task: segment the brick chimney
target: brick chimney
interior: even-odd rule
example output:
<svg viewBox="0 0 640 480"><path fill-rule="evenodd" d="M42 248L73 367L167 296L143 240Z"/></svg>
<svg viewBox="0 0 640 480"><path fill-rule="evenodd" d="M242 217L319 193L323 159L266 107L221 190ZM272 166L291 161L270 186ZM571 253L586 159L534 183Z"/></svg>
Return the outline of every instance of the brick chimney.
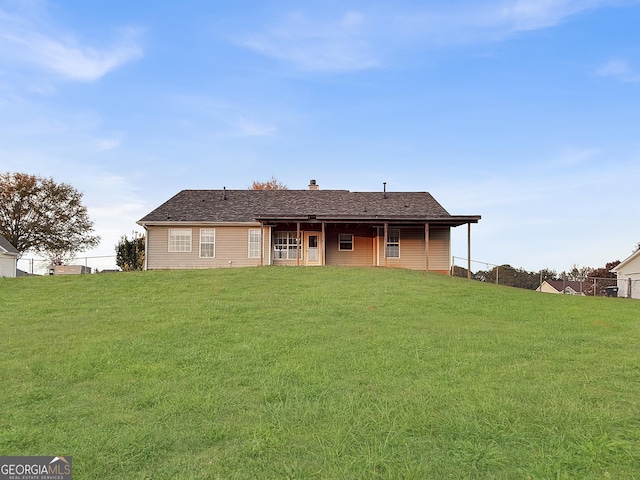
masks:
<svg viewBox="0 0 640 480"><path fill-rule="evenodd" d="M311 190L319 190L319 186L317 184L315 179L311 179L309 183L308 189Z"/></svg>

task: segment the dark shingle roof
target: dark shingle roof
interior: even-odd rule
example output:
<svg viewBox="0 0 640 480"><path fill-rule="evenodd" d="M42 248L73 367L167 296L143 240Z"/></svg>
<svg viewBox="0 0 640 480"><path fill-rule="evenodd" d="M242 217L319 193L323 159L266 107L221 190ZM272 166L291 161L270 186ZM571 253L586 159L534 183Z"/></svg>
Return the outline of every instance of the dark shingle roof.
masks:
<svg viewBox="0 0 640 480"><path fill-rule="evenodd" d="M14 254L18 254L19 252L18 251L4 236L0 235L0 248L7 252L7 253Z"/></svg>
<svg viewBox="0 0 640 480"><path fill-rule="evenodd" d="M466 223L476 223L480 216L451 216L428 192L350 192L346 190L183 190L140 220L140 224L147 224L171 222L227 222L280 221L312 218L330 221L433 221L455 225Z"/></svg>
<svg viewBox="0 0 640 480"><path fill-rule="evenodd" d="M569 287L575 291L579 293L583 293L583 282L578 281L548 280L547 279L547 283L553 287L553 288L559 292L562 292L565 288Z"/></svg>

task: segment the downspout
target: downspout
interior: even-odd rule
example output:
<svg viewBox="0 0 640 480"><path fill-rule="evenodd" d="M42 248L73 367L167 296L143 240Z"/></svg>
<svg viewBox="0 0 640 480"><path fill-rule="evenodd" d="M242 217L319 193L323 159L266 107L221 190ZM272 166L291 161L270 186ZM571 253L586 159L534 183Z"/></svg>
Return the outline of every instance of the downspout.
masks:
<svg viewBox="0 0 640 480"><path fill-rule="evenodd" d="M144 270L147 271L148 269L148 262L149 254L148 256L149 240L149 231L146 226L147 225L143 225L143 227L145 231L145 255Z"/></svg>

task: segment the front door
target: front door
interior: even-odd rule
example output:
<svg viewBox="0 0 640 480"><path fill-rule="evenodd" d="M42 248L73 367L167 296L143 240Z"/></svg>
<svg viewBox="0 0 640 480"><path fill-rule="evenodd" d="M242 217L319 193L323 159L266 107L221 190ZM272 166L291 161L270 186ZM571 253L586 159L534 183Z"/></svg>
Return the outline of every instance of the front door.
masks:
<svg viewBox="0 0 640 480"><path fill-rule="evenodd" d="M320 265L319 237L318 233L307 233L306 236L305 248L306 252L306 265Z"/></svg>

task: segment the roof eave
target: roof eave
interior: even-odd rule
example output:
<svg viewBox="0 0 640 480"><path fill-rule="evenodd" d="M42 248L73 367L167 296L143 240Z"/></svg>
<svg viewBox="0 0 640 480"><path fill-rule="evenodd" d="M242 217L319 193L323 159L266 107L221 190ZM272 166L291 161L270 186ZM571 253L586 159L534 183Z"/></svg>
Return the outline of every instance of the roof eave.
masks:
<svg viewBox="0 0 640 480"><path fill-rule="evenodd" d="M610 272L615 273L617 273L620 269L624 267L638 256L640 256L640 249L634 252L628 257L621 262L615 267L610 270Z"/></svg>
<svg viewBox="0 0 640 480"><path fill-rule="evenodd" d="M482 217L478 215L470 216L451 216L445 217L411 216L371 215L364 216L360 215L259 215L254 218L260 222L289 222L318 221L337 223L351 223L355 222L368 223L395 222L394 223L436 224L456 227L464 224L477 223Z"/></svg>
<svg viewBox="0 0 640 480"><path fill-rule="evenodd" d="M136 222L139 225L143 227L152 226L182 226L195 225L218 226L259 226L261 222L253 221L227 221L229 222L221 221L209 221L187 220L176 220L156 221L152 220L146 221L141 220Z"/></svg>

